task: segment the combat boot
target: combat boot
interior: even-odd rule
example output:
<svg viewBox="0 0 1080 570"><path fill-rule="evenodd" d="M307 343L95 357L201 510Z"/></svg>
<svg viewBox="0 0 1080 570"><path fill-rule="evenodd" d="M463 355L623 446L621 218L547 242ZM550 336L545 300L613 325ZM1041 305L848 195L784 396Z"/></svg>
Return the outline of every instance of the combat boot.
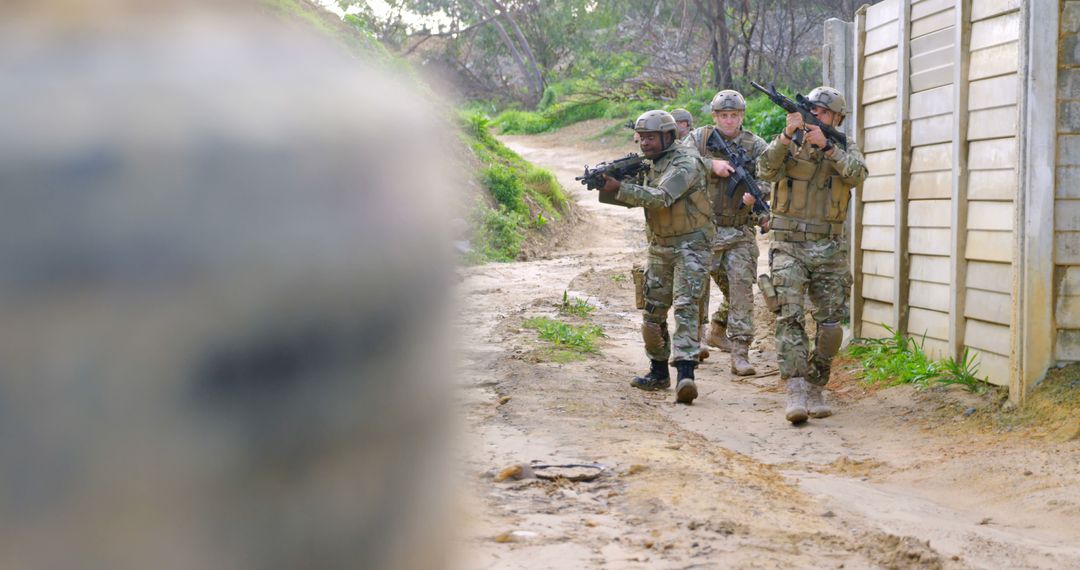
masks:
<svg viewBox="0 0 1080 570"><path fill-rule="evenodd" d="M694 378L694 369L698 363L690 361L675 361L675 365L678 372L676 390L676 403L691 404L698 394Z"/></svg>
<svg viewBox="0 0 1080 570"><path fill-rule="evenodd" d="M709 328L709 333L707 339L707 344L715 347L724 352L730 352L731 348L730 342L726 336L726 326L712 321Z"/></svg>
<svg viewBox="0 0 1080 570"><path fill-rule="evenodd" d="M825 401L824 395L823 391L824 387L816 384L807 383L807 401L808 415L812 418L824 418L832 415L832 409Z"/></svg>
<svg viewBox="0 0 1080 570"><path fill-rule="evenodd" d="M702 362L707 359L710 355L710 350L706 341L705 331L705 327L703 323L699 329L699 362Z"/></svg>
<svg viewBox="0 0 1080 570"><path fill-rule="evenodd" d="M803 377L793 377L786 380L787 403L785 411L785 418L793 424L798 424L806 421L808 417L807 406L807 384Z"/></svg>
<svg viewBox="0 0 1080 570"><path fill-rule="evenodd" d="M662 360L651 360L651 367L649 372L643 376L637 376L630 382L631 386L640 389L650 391L663 390L669 388L671 384L668 366L666 361Z"/></svg>
<svg viewBox="0 0 1080 570"><path fill-rule="evenodd" d="M756 374L756 371L748 361L748 351L749 347L748 343L739 341L731 341L731 372L739 376L748 376Z"/></svg>

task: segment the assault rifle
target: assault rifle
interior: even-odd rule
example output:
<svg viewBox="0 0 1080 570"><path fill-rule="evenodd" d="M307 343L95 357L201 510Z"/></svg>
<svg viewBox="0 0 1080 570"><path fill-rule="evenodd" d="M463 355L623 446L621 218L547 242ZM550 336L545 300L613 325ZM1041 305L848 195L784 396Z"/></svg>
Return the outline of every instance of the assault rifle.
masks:
<svg viewBox="0 0 1080 570"><path fill-rule="evenodd" d="M612 178L622 181L633 177L649 168L650 164L646 162L644 157L635 153L631 153L626 156L610 162L601 162L592 168L586 167L583 175L574 178L590 190L597 190L603 187L605 183L605 175ZM615 199L612 192L599 192L599 202L632 207L631 205Z"/></svg>
<svg viewBox="0 0 1080 570"><path fill-rule="evenodd" d="M719 151L728 157L728 161L734 170L728 177L728 186L727 191L729 197L733 196L739 185L744 185L747 193L751 194L755 201L752 212L762 215L768 215L770 211L769 205L760 190L760 186L752 171L754 164L747 155L745 150L738 144L728 144L720 134L718 129L713 129L706 143L706 149L714 152ZM746 205L740 204L740 209Z"/></svg>
<svg viewBox="0 0 1080 570"><path fill-rule="evenodd" d="M835 144L845 150L847 149L847 142L846 135L834 128L820 121L811 113L812 103L801 94L796 94L796 102L776 91L772 84L768 90L759 84L751 81L752 86L766 95L776 104L789 113L799 112L802 116L804 123L819 127L825 136ZM797 130L792 140L797 144L801 146L803 142L803 131Z"/></svg>

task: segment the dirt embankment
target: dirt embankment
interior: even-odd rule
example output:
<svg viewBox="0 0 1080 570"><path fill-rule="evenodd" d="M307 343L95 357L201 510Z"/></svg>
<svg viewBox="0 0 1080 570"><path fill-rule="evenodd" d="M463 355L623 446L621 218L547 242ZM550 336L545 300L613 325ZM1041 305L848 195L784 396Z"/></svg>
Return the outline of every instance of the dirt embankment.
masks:
<svg viewBox="0 0 1080 570"><path fill-rule="evenodd" d="M692 406L675 406L673 393L645 393L629 388L628 379L646 368L628 270L645 252L641 211L601 205L571 179L583 166L633 151L621 142L588 139L606 124L586 123L547 136L503 138L526 159L553 170L579 203L583 220L553 250L533 261L465 269L458 327L463 381L458 401L466 420L463 450L467 478L460 560L463 568L1080 568L1080 442L1037 431L1010 429L998 412L1000 401L951 390L920 392L904 387L873 391L860 386L842 369L835 372L832 386L837 415L794 428L784 421L768 314L760 309L751 359L759 376L735 379L728 371L728 355L717 352L698 369L700 397ZM564 295L596 306L588 321L605 327L600 354L562 364L547 360L535 331L521 326L529 316L556 316ZM545 464L600 463L607 469L593 481L530 479L495 481L501 468L535 460Z"/></svg>

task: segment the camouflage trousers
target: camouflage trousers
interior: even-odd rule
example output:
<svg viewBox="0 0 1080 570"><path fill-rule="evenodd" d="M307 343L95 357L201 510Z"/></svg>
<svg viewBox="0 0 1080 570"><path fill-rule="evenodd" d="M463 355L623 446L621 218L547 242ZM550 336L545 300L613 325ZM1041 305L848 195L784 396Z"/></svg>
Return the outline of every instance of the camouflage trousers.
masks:
<svg viewBox="0 0 1080 570"><path fill-rule="evenodd" d="M837 332L839 326L848 316L848 303L851 281L848 263L848 246L845 238L800 242L773 241L770 246L770 266L772 282L776 290L780 307L776 323L776 342L781 379L800 376L815 384L824 385L829 377L820 378L811 373L808 358L809 354L808 338L805 328L805 300L808 295L813 308L813 316L819 343L823 329L823 324ZM820 364L827 367L832 357L830 353Z"/></svg>
<svg viewBox="0 0 1080 570"><path fill-rule="evenodd" d="M710 273L723 295L723 300L720 306L711 316L712 322L726 327L728 340L749 343L753 341L753 284L756 278L757 261L760 251L757 245L753 229L749 227L718 226L712 245L713 256ZM703 298L701 321L706 322L708 297L707 293Z"/></svg>
<svg viewBox="0 0 1080 570"><path fill-rule="evenodd" d="M699 325L699 302L708 283L708 271L711 261L711 250L709 240L703 235L698 238L689 239L672 246L653 244L649 246L644 283L645 304L642 331L646 352L651 360L697 361L700 348ZM674 305L675 330L673 335L669 335L667 325L667 312Z"/></svg>

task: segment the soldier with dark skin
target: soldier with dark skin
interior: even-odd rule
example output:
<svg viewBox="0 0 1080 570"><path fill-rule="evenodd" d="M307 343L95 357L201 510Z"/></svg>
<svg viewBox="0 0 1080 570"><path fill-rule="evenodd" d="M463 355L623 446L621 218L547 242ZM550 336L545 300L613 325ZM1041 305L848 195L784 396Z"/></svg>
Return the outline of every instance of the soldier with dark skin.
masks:
<svg viewBox="0 0 1080 570"><path fill-rule="evenodd" d="M643 155L652 162L651 167L636 183L622 182L609 177L601 191L613 193L618 201L644 208L649 242L648 259L644 277L643 341L651 363L649 372L632 380L631 386L645 390L660 390L670 388L669 357L677 370L676 399L678 403L690 404L697 397L694 370L699 361L699 303L708 279L713 231L710 205L705 189L705 174L701 159L694 149L676 141L676 120L666 111L654 110L642 114L635 123ZM666 315L673 305L675 310L675 332L669 336Z"/></svg>
<svg viewBox="0 0 1080 570"><path fill-rule="evenodd" d="M806 124L800 113L789 113L783 131L769 145L756 164L761 179L775 182L772 210L770 256L771 282L775 290L778 309L776 339L781 377L787 389L786 420L798 424L811 418L822 418L833 414L824 398L823 389L829 379L832 359L840 347L843 335L841 324L849 316L847 303L851 281L848 265L848 241L845 224L851 190L864 181L868 173L863 156L852 143L845 150L828 140L819 127ZM809 94L814 116L825 125L840 127L846 112L845 99L836 89L822 85ZM808 296L812 304L816 330L814 346L811 353L804 322L804 300ZM804 131L803 143L800 147L792 142L799 130Z"/></svg>
<svg viewBox="0 0 1080 570"><path fill-rule="evenodd" d="M713 243L713 262L710 273L724 295L723 305L712 315L707 343L731 353L731 372L745 377L757 373L748 360L749 345L753 340L753 289L759 252L754 227L761 223L768 224L767 220L760 220L750 209L756 201L741 184L729 194L728 177L734 169L724 151L707 149L709 139L715 131L730 145L739 145L751 161L755 160L765 151L766 143L761 138L742 128L746 104L742 95L730 89L716 93L711 103L714 124L701 127L693 131L687 141L701 153L708 172L707 182L717 228Z"/></svg>

